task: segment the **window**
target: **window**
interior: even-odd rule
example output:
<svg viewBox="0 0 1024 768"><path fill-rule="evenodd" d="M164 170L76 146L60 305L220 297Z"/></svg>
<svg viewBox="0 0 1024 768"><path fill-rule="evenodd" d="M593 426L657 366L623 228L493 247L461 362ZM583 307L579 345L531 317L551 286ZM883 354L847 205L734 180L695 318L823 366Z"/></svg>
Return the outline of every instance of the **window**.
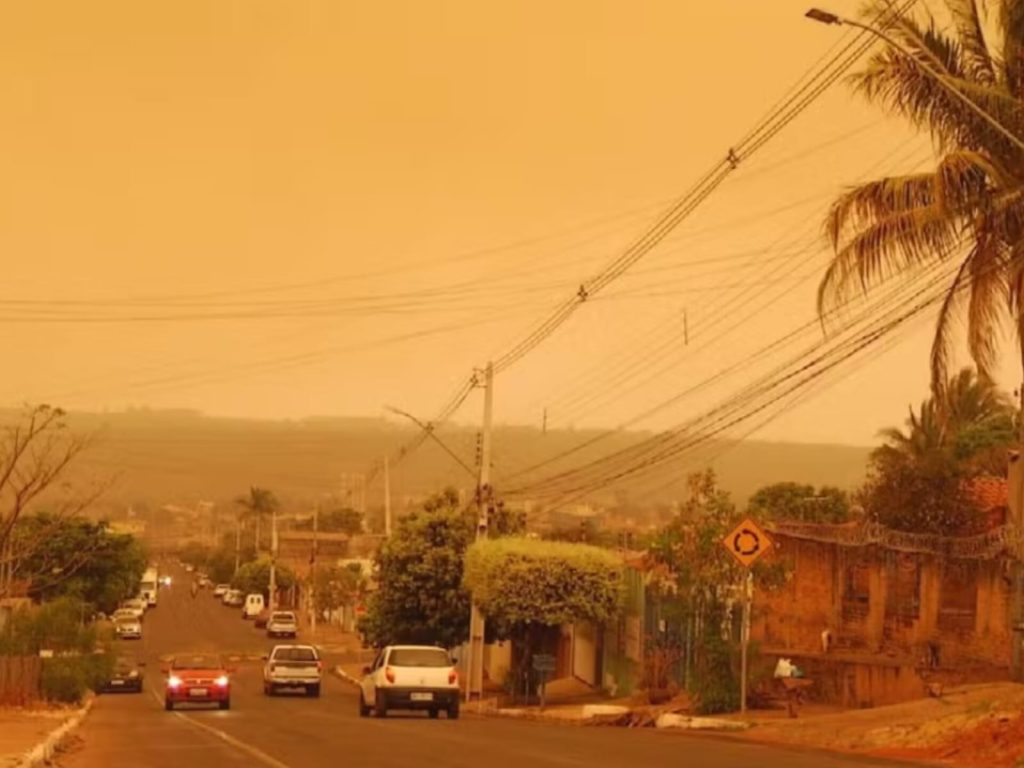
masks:
<svg viewBox="0 0 1024 768"><path fill-rule="evenodd" d="M914 556L901 553L888 553L886 563L887 586L885 611L887 619L903 619L908 620L920 618L920 586L921 570L919 564Z"/></svg>
<svg viewBox="0 0 1024 768"><path fill-rule="evenodd" d="M970 563L959 561L948 561L943 565L940 590L940 600L938 618L939 629L967 631L972 630L975 624L977 599L977 573Z"/></svg>
<svg viewBox="0 0 1024 768"><path fill-rule="evenodd" d="M314 649L310 647L303 647L296 646L280 648L274 653L274 661L296 661L303 662L316 661L318 657Z"/></svg>
<svg viewBox="0 0 1024 768"><path fill-rule="evenodd" d="M863 619L868 615L870 603L869 569L866 564L857 563L846 566L842 602L843 620L856 620Z"/></svg>
<svg viewBox="0 0 1024 768"><path fill-rule="evenodd" d="M398 648L391 651L388 664L398 667L426 667L435 668L452 666L452 661L448 654L443 649L421 648Z"/></svg>

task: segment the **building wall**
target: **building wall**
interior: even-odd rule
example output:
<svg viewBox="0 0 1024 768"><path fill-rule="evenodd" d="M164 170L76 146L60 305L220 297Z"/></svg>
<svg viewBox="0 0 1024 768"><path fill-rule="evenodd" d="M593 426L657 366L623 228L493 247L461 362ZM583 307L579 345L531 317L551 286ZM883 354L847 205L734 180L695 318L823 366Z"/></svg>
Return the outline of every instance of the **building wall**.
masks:
<svg viewBox="0 0 1024 768"><path fill-rule="evenodd" d="M1009 625L1009 591L1002 560L952 560L929 554L892 552L875 546L855 547L780 537L777 552L792 574L784 586L775 590L757 589L752 636L768 650L814 653L822 651L821 634L826 628L832 632L835 652L877 654L903 658L913 665L937 649L940 667L971 665L1008 666L1011 640Z"/></svg>

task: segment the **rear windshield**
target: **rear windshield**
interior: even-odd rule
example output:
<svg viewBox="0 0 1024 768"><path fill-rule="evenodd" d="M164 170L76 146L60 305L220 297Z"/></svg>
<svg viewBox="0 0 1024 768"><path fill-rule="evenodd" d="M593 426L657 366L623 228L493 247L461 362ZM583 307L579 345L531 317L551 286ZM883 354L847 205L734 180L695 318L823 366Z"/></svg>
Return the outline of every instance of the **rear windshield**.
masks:
<svg viewBox="0 0 1024 768"><path fill-rule="evenodd" d="M283 613L276 613L272 614L272 620L277 621L294 621L295 619L294 614L285 612Z"/></svg>
<svg viewBox="0 0 1024 768"><path fill-rule="evenodd" d="M203 656L193 656L174 658L172 665L174 669L221 669L222 665L219 658L214 656Z"/></svg>
<svg viewBox="0 0 1024 768"><path fill-rule="evenodd" d="M274 654L274 659L282 661L317 661L317 655L314 649L309 647L290 647L278 649Z"/></svg>
<svg viewBox="0 0 1024 768"><path fill-rule="evenodd" d="M443 649L418 648L392 649L388 662L390 665L402 667L446 667L451 666L451 659Z"/></svg>

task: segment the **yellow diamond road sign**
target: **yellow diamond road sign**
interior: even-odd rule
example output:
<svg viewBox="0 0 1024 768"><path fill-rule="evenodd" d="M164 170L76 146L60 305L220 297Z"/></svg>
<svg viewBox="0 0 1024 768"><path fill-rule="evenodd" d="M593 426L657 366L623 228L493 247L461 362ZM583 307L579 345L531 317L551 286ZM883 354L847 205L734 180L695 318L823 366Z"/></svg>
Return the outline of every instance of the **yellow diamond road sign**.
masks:
<svg viewBox="0 0 1024 768"><path fill-rule="evenodd" d="M737 561L741 566L749 568L766 552L772 547L771 539L753 520L747 518L733 529L723 540L723 545Z"/></svg>

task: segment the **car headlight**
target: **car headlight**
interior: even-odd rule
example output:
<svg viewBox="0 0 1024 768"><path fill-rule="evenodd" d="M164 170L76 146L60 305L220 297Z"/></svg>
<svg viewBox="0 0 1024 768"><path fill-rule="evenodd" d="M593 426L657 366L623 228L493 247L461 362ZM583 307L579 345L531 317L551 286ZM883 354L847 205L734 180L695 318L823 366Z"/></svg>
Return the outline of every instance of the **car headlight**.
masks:
<svg viewBox="0 0 1024 768"><path fill-rule="evenodd" d="M229 683L229 679L226 675L222 675L215 680L216 685L220 687L227 687Z"/></svg>
<svg viewBox="0 0 1024 768"><path fill-rule="evenodd" d="M129 677L132 678L136 678L140 675L139 674L137 670L131 670L129 673Z"/></svg>
<svg viewBox="0 0 1024 768"><path fill-rule="evenodd" d="M173 688L181 687L182 681L179 677L171 675L168 679L168 687Z"/></svg>

